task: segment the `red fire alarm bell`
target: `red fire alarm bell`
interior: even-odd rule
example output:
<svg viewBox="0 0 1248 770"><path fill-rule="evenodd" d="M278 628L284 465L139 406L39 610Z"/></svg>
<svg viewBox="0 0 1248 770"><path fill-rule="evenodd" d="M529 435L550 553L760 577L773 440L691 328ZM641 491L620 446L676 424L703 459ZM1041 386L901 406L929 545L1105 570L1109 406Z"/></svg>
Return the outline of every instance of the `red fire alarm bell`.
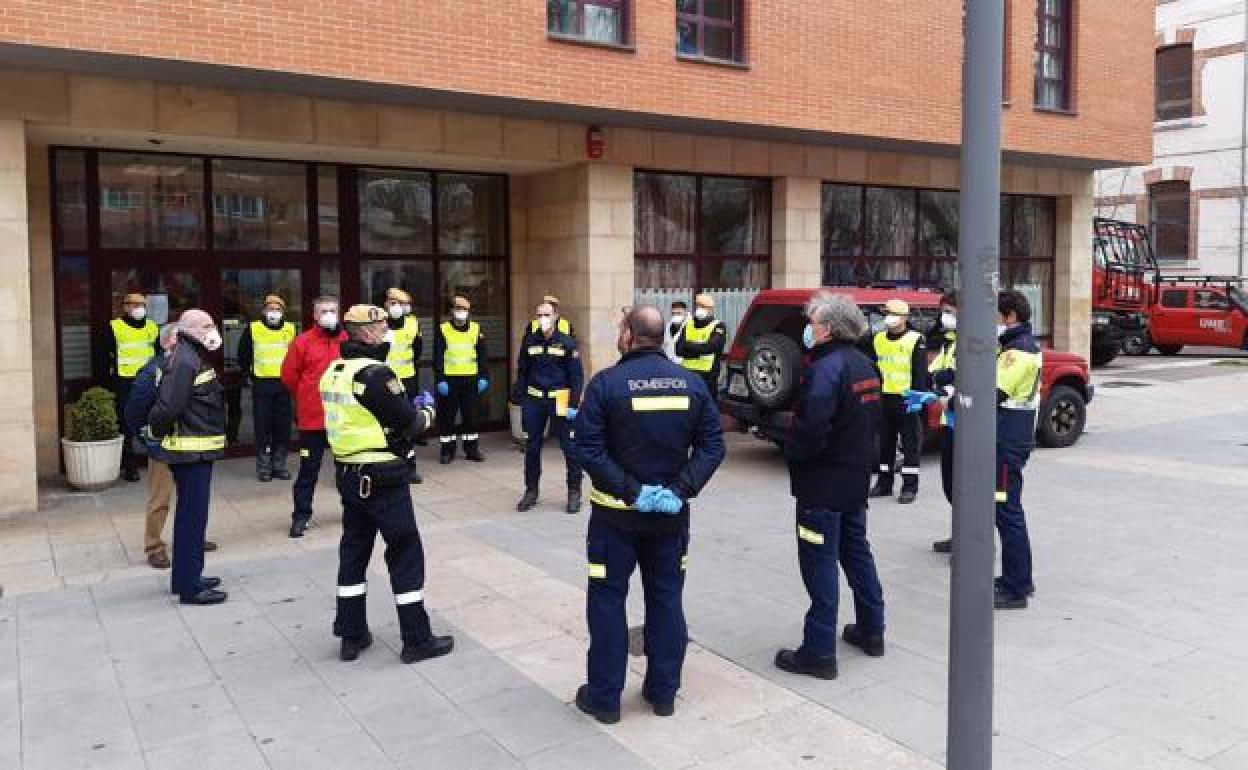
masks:
<svg viewBox="0 0 1248 770"><path fill-rule="evenodd" d="M605 138L604 133L600 127L596 126L590 126L587 133L587 154L588 158L597 160L603 158L605 147Z"/></svg>

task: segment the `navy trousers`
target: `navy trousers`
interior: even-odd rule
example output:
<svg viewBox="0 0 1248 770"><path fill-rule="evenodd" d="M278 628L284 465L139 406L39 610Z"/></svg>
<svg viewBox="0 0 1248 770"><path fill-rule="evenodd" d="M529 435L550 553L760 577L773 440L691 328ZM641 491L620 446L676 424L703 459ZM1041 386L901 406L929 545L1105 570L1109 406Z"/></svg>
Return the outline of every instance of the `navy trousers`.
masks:
<svg viewBox="0 0 1248 770"><path fill-rule="evenodd" d="M312 517L312 502L324 455L328 447L327 433L325 431L301 430L299 443L300 463L297 476L292 488L293 503L294 507L292 517L296 520L306 520Z"/></svg>
<svg viewBox="0 0 1248 770"><path fill-rule="evenodd" d="M175 463L170 465L176 485L177 499L174 523L171 586L172 592L182 598L189 598L199 593L204 561L204 544L209 505L213 464L209 462Z"/></svg>
<svg viewBox="0 0 1248 770"><path fill-rule="evenodd" d="M256 378L252 384L253 420L257 458L263 458L271 451L273 460L284 460L290 440L292 415L291 397L279 378Z"/></svg>
<svg viewBox="0 0 1248 770"><path fill-rule="evenodd" d="M689 539L688 526L669 532L649 534L628 532L604 521L598 516L591 516L587 541L589 572L587 599L587 617L590 639L587 663L589 701L595 708L617 710L625 683L629 640L626 607L630 579L635 567L640 567L645 603L644 644L647 666L642 693L651 703L671 703L678 692L687 642L687 630L682 603L686 556Z"/></svg>
<svg viewBox="0 0 1248 770"><path fill-rule="evenodd" d="M525 487L537 487L541 476L541 452L547 421L553 421L553 430L556 434L566 462L567 486L579 488L582 480L582 471L575 449L573 427L565 418L556 416L554 399L527 396L522 407L522 425L527 437L525 447Z"/></svg>
<svg viewBox="0 0 1248 770"><path fill-rule="evenodd" d="M801 657L812 660L835 658L839 602L839 585L838 564L843 567L854 598L856 623L864 634L882 633L885 627L882 589L866 534L866 508L843 512L798 501L796 520L800 571L811 602L805 619L803 643L797 652Z"/></svg>
<svg viewBox="0 0 1248 770"><path fill-rule="evenodd" d="M942 488L947 501L951 506L953 502L954 436L954 429L949 426L943 426L941 436L941 472Z"/></svg>
<svg viewBox="0 0 1248 770"><path fill-rule="evenodd" d="M405 473L401 477L401 482L378 487L371 482L362 483L362 477L371 475L369 466L335 464L336 479L343 506L343 531L339 546L339 558L337 610L333 628L333 635L346 638L360 638L368 632L366 574L376 538L379 532L386 544L385 558L396 603L402 640L406 644L421 644L431 637L430 622L423 603L425 565L423 550Z"/></svg>
<svg viewBox="0 0 1248 770"><path fill-rule="evenodd" d="M138 464L133 445L136 437L126 426L124 420L119 420L120 426L123 436L121 463L121 470L125 472L131 470L137 470ZM127 378L117 377L114 391L116 412L119 417L124 414L125 405L128 401L133 386L134 378Z"/></svg>
<svg viewBox="0 0 1248 770"><path fill-rule="evenodd" d="M1001 546L1003 592L1012 598L1023 598L1033 586L1032 565L1032 555L1025 515L1021 500L1023 485L1023 470L1030 456L1030 447L1013 448L998 444L997 455L997 486L995 520Z"/></svg>

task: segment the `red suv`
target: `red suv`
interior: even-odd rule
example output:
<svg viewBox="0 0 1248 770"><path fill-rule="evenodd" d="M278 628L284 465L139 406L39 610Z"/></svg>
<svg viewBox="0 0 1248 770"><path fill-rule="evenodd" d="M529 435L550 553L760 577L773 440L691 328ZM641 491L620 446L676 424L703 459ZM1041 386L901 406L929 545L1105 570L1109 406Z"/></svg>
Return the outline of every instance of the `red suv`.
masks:
<svg viewBox="0 0 1248 770"><path fill-rule="evenodd" d="M816 289L778 289L759 292L743 318L725 362L726 389L721 395L721 412L736 419L743 429L779 443L783 441L792 417L792 402L804 355L801 340L806 320L802 311ZM1043 358L1042 397L1037 426L1037 439L1042 446L1065 447L1074 444L1084 429L1087 405L1094 395L1087 361L1076 354L1045 350ZM911 306L911 326L926 335L936 330L939 320L939 294L931 291L836 287L829 290L848 295L860 306L874 329L882 319L884 302L895 297L904 300ZM927 410L928 427L934 430L939 424L940 406Z"/></svg>

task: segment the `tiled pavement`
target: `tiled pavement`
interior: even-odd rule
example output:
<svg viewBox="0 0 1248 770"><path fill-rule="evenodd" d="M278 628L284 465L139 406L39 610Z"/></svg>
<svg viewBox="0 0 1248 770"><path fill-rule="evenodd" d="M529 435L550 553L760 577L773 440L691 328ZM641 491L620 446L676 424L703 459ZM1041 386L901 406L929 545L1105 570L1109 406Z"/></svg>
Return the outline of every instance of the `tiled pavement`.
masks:
<svg viewBox="0 0 1248 770"><path fill-rule="evenodd" d="M437 626L456 633L455 654L414 666L398 665L393 607L380 562L374 568L369 612L380 643L353 665L338 663L328 625L332 616L337 510L327 482L318 493L319 526L300 542L285 538L288 487L254 483L243 460L220 464L209 534L223 547L208 560L233 593L228 605L182 608L168 599L166 578L142 565L139 484L92 496L49 493L43 513L0 525L0 768L813 768L931 768L943 758L948 570L926 545L948 525L933 468L916 506L876 505L870 525L889 604L890 653L879 661L842 651L841 679L830 683L793 678L770 667L775 647L797 640L805 601L794 560L787 481L773 451L749 437L732 438L729 462L697 503L686 599L692 643L677 717L657 720L643 709L632 677L621 724L603 729L566 704L584 674L584 518L562 515L557 453L549 452L545 502L531 514L514 514L520 457L499 439L484 466L426 466L427 483L413 488L429 558L428 600ZM1181 380L1165 370L1112 373L1151 385L1103 390L1093 408L1089 434L1075 449L1037 453L1026 478L1040 593L1029 611L998 616L997 768L1038 769L1248 768L1248 585L1242 553L1248 550L1246 372L1192 366Z"/></svg>

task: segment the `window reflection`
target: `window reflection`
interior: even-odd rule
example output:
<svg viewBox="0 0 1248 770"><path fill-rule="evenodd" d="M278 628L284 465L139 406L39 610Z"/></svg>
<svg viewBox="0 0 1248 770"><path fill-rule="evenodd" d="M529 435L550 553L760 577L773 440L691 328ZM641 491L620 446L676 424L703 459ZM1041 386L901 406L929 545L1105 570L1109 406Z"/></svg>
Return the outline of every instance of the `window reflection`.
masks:
<svg viewBox="0 0 1248 770"><path fill-rule="evenodd" d="M359 189L360 247L362 252L386 254L429 254L433 253L432 188L430 174L421 172L362 169L359 173Z"/></svg>
<svg viewBox="0 0 1248 770"><path fill-rule="evenodd" d="M214 248L227 250L305 251L308 247L307 194L307 170L304 164L244 160L214 159L212 163L213 235Z"/></svg>
<svg viewBox="0 0 1248 770"><path fill-rule="evenodd" d="M503 255L506 250L503 243L505 231L504 192L505 178L496 176L455 174L437 174L438 198L439 251L443 254L466 255Z"/></svg>
<svg viewBox="0 0 1248 770"><path fill-rule="evenodd" d="M202 248L205 243L203 216L203 164L200 158L132 153L101 152L98 157L99 183L100 245L106 248L141 248L174 249Z"/></svg>

